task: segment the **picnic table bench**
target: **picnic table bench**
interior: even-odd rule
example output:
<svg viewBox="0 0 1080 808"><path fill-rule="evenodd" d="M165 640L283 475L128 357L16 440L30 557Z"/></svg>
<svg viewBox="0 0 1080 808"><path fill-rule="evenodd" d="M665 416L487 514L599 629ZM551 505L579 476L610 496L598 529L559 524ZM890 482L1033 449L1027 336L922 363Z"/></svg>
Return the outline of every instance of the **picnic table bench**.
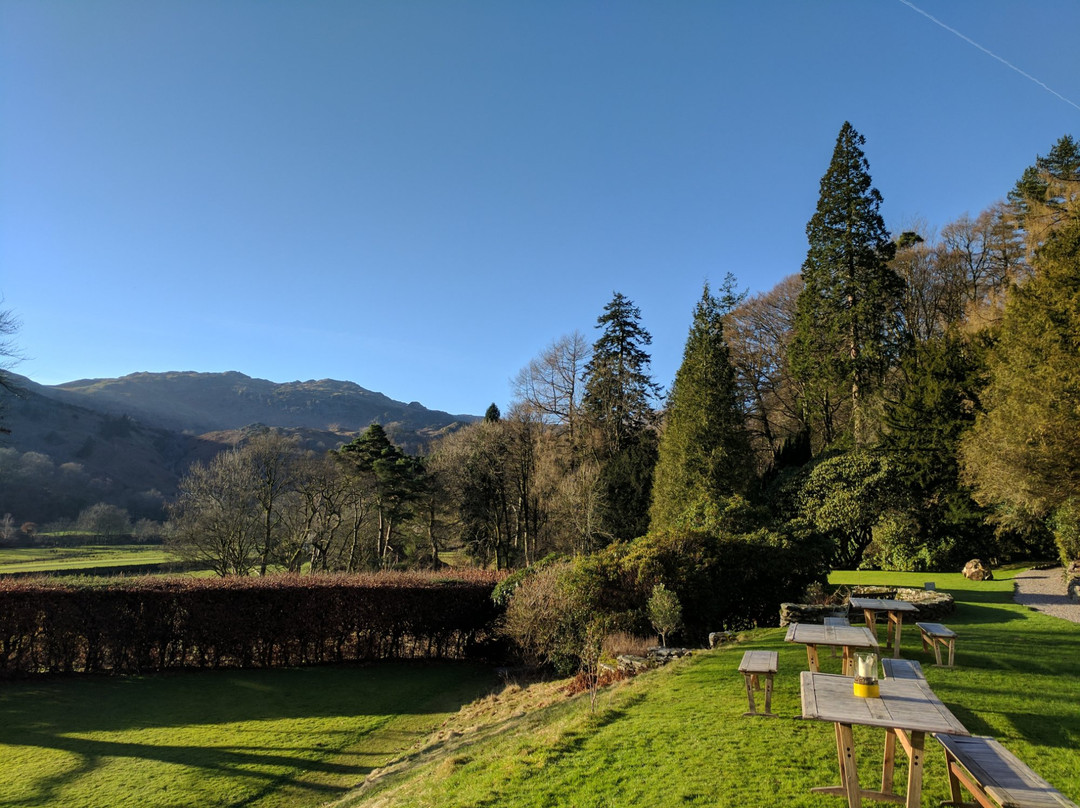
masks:
<svg viewBox="0 0 1080 808"><path fill-rule="evenodd" d="M928 650L932 647L934 651L937 666L942 666L941 648L938 646L944 646L948 648L948 667L954 667L956 633L940 623L924 622L917 622L916 625L921 631L923 650Z"/></svg>
<svg viewBox="0 0 1080 808"><path fill-rule="evenodd" d="M884 673L886 678L925 679L920 663L913 660L898 658L883 658L881 661Z"/></svg>
<svg viewBox="0 0 1080 808"><path fill-rule="evenodd" d="M773 685L773 680L778 668L778 651L749 650L744 653L738 670L743 674L750 710L743 715L748 716L757 716L776 717L771 711L771 697ZM765 706L764 714L757 712L754 695L754 691L762 689L759 681L764 678Z"/></svg>
<svg viewBox="0 0 1080 808"><path fill-rule="evenodd" d="M1079 808L993 738L981 736L962 737L940 733L936 738L945 749L950 791L950 800L941 804L951 806L982 806L988 808ZM972 795L977 802L967 802L962 799L961 783Z"/></svg>

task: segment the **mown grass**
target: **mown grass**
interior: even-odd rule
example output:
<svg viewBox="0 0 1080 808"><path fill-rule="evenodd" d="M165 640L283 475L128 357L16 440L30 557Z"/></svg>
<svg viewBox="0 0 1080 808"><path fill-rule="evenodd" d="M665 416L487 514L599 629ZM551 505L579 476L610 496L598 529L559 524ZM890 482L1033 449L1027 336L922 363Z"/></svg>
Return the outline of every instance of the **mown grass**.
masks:
<svg viewBox="0 0 1080 808"><path fill-rule="evenodd" d="M76 571L80 569L119 566L140 566L176 562L181 559L159 545L86 545L67 547L0 548L0 574L26 572Z"/></svg>
<svg viewBox="0 0 1080 808"><path fill-rule="evenodd" d="M215 672L128 678L66 678L0 684L0 806L79 806L83 808L126 806L317 806L346 792L375 768L406 750L462 705L492 688L493 672L473 665L395 663L375 666Z"/></svg>
<svg viewBox="0 0 1080 808"><path fill-rule="evenodd" d="M838 783L832 725L800 719L799 672L807 667L804 648L783 643L784 630L749 631L733 646L706 652L612 687L601 695L597 712L591 713L587 696L548 704L518 717L507 713L474 726L471 713L460 717L461 735L442 733L427 749L343 800L340 806L550 806L699 805L722 806L826 806L842 804L837 799L808 793L812 787ZM929 579L958 599L957 613L946 621L959 632L957 669L934 668L932 654L921 650L918 633L912 626L903 634L903 656L922 661L932 688L972 732L994 735L1075 801L1080 797L1080 626L1033 612L1012 602L1011 572L994 582L972 583L958 575L837 573L833 582L920 586ZM746 648L777 649L781 663L773 705L780 719L742 718L747 703L737 665ZM879 776L883 732L856 726L861 777L870 784ZM943 757L931 740L924 782L923 805L935 805L947 798ZM823 669L839 671L839 661L823 656ZM897 783L904 783L907 760L898 768Z"/></svg>
<svg viewBox="0 0 1080 808"><path fill-rule="evenodd" d="M392 666L214 673L120 679L61 679L0 685L0 806L309 806L337 799L340 806L582 806L840 806L841 800L809 793L811 788L838 782L832 725L800 719L799 672L807 667L804 648L783 643L782 628L746 632L736 644L695 655L602 691L593 712L587 694L567 699L557 683L511 685L477 702L465 702L492 683L491 672L459 666ZM958 575L836 573L833 582L920 586L929 579L958 599L957 613L944 621L959 632L956 670L934 668L913 626L903 631L903 656L921 660L932 688L972 732L994 735L1075 802L1080 795L1080 626L1036 613L1012 602L1012 571L992 582L972 583ZM773 704L777 719L743 718L747 703L737 663L748 647L778 650L780 667ZM861 777L871 785L879 773L883 732L856 727ZM922 804L935 805L947 797L942 756L930 740ZM839 661L823 654L822 669L839 672ZM897 783L905 782L906 760L898 768ZM364 789L345 791L367 779Z"/></svg>

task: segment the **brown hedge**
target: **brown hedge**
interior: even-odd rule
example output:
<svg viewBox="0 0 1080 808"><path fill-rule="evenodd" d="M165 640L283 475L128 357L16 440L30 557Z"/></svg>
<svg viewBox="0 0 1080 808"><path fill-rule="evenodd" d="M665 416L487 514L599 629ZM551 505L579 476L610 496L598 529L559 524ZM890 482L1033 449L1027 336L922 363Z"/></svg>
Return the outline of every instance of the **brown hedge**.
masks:
<svg viewBox="0 0 1080 808"><path fill-rule="evenodd" d="M56 672L131 673L183 668L270 667L409 657L461 657L471 643L490 633L498 613L490 597L499 577L482 571L456 574L384 573L376 574L213 579L147 577L106 581L39 579L0 579L0 677Z"/></svg>

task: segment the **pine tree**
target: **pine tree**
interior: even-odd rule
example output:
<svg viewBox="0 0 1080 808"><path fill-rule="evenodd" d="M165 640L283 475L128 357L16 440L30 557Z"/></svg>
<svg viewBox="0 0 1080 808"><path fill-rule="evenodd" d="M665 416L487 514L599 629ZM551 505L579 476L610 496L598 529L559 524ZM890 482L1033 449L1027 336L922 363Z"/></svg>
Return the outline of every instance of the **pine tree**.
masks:
<svg viewBox="0 0 1080 808"><path fill-rule="evenodd" d="M805 287L798 299L791 358L793 369L806 387L806 403L823 443L829 444L844 431L842 421L849 417L856 445L866 442L865 403L898 353L898 310L904 283L888 265L896 250L879 211L883 197L872 184L867 161L861 148L866 140L846 121L840 131L828 171L822 178L817 209L807 226L809 250L801 271Z"/></svg>
<svg viewBox="0 0 1080 808"><path fill-rule="evenodd" d="M601 465L600 480L603 505L598 533L609 537L630 538L643 534L647 528L653 469L656 461L656 442L652 402L659 394L659 386L653 382L649 373L651 358L643 347L651 344L651 334L640 324L640 310L617 291L596 323L602 333L593 346L592 357L586 366L582 409L596 436L595 455Z"/></svg>
<svg viewBox="0 0 1080 808"><path fill-rule="evenodd" d="M659 457L655 471L650 512L650 530L672 527L687 519L691 512L723 511L723 502L734 494L745 493L751 476L752 454L743 414L739 404L736 377L724 331L723 317L739 300L732 292L733 280L729 275L723 300L712 295L707 284L696 307L682 362L668 398L665 427L659 443Z"/></svg>
<svg viewBox="0 0 1080 808"><path fill-rule="evenodd" d="M640 323L640 309L620 293L616 292L597 321L597 328L603 331L594 344L591 358L585 368L585 387L582 404L586 415L602 433L607 454L617 454L628 439L632 439L653 421L652 400L659 394L659 386L653 382L649 373L651 358L643 346L651 345L651 335Z"/></svg>

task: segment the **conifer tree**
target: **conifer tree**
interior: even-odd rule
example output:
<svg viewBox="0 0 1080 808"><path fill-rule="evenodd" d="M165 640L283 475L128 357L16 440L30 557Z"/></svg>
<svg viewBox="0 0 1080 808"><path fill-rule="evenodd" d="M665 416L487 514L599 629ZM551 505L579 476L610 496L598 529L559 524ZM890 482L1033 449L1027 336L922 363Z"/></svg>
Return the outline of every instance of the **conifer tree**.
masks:
<svg viewBox="0 0 1080 808"><path fill-rule="evenodd" d="M807 225L809 248L802 270L804 288L798 299L791 359L793 370L806 387L806 405L820 435L819 443L829 444L844 431L842 422L849 419L856 445L866 442L865 402L898 352L898 308L904 284L888 264L896 251L879 212L883 197L873 185L862 148L866 140L846 121L838 136L830 166L822 179L816 212Z"/></svg>
<svg viewBox="0 0 1080 808"><path fill-rule="evenodd" d="M681 365L668 398L665 427L660 440L650 508L650 530L672 527L687 519L691 513L722 512L724 502L734 494L746 492L751 475L752 453L742 410L739 404L736 376L725 335L723 318L739 301L732 288L734 279L728 275L721 300L711 294L707 283L696 306Z"/></svg>
<svg viewBox="0 0 1080 808"><path fill-rule="evenodd" d="M608 455L616 454L643 429L653 422L652 400L659 394L659 386L653 382L649 373L651 358L644 348L652 343L651 335L640 323L640 309L620 293L616 292L597 321L597 327L603 331L594 344L591 358L585 368L585 387L582 404L587 417L601 432L605 450Z"/></svg>
<svg viewBox="0 0 1080 808"><path fill-rule="evenodd" d="M649 373L651 358L643 347L651 344L651 334L640 324L640 310L617 291L596 323L602 333L593 346L592 357L586 366L582 409L593 431L595 456L600 465L599 483L602 502L597 537L634 538L647 530L653 471L656 460L656 440L652 402L660 392Z"/></svg>

